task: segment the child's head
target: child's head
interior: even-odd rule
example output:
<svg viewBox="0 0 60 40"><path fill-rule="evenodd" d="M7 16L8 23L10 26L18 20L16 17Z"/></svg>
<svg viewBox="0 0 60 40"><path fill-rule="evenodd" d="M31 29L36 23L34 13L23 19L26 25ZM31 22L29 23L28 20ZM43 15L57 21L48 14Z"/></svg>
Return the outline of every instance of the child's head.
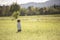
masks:
<svg viewBox="0 0 60 40"><path fill-rule="evenodd" d="M17 22L20 22L20 20L17 20Z"/></svg>

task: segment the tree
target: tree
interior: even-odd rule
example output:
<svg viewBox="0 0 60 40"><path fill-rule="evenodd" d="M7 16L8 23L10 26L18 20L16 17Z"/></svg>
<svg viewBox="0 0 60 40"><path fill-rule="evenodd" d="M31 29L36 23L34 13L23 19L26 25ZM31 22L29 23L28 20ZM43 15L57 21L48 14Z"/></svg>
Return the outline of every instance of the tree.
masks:
<svg viewBox="0 0 60 40"><path fill-rule="evenodd" d="M28 9L28 15L34 15L35 13L35 7L31 6L29 6Z"/></svg>
<svg viewBox="0 0 60 40"><path fill-rule="evenodd" d="M20 11L20 6L18 4L14 3L15 4L12 4L10 8L10 12L14 13L12 12L16 11Z"/></svg>
<svg viewBox="0 0 60 40"><path fill-rule="evenodd" d="M21 8L20 11L20 16L25 16L26 14L27 9L23 8Z"/></svg>
<svg viewBox="0 0 60 40"><path fill-rule="evenodd" d="M16 19L17 19L19 15L19 14L18 10L16 13L16 11L11 15Z"/></svg>
<svg viewBox="0 0 60 40"><path fill-rule="evenodd" d="M16 3L15 3L11 5L10 12L11 12L13 17L16 19L17 19L20 11L20 6Z"/></svg>

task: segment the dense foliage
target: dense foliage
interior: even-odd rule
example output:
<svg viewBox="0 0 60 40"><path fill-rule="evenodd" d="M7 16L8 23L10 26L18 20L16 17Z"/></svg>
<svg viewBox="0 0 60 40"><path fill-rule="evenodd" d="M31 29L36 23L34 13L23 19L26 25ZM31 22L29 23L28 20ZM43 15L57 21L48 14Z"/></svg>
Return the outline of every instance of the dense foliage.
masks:
<svg viewBox="0 0 60 40"><path fill-rule="evenodd" d="M48 7L39 8L31 6L26 9L26 8L19 7L21 6L15 3L11 4L13 5L8 6L2 5L4 6L0 6L0 16L9 16L13 15L14 16L13 14L17 14L17 10L19 13L18 15L23 16L36 15L45 15L56 14L60 14L60 6L56 5L55 5Z"/></svg>

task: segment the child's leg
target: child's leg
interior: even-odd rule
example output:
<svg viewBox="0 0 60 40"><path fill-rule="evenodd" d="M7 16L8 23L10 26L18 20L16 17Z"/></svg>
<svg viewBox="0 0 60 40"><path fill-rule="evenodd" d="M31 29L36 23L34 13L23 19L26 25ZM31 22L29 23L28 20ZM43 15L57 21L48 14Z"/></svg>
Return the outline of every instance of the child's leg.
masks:
<svg viewBox="0 0 60 40"><path fill-rule="evenodd" d="M18 32L21 32L21 29L19 29Z"/></svg>

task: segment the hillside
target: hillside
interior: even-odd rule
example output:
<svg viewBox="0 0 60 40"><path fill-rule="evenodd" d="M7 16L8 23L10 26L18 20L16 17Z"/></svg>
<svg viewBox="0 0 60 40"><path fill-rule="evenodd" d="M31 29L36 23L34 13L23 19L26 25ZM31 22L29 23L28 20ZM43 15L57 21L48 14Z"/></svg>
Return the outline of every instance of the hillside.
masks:
<svg viewBox="0 0 60 40"><path fill-rule="evenodd" d="M55 4L56 5L60 5L60 0L52 0L42 3L31 2L29 3L19 5L24 8L28 8L30 6L39 7L40 8L45 7L49 7Z"/></svg>

